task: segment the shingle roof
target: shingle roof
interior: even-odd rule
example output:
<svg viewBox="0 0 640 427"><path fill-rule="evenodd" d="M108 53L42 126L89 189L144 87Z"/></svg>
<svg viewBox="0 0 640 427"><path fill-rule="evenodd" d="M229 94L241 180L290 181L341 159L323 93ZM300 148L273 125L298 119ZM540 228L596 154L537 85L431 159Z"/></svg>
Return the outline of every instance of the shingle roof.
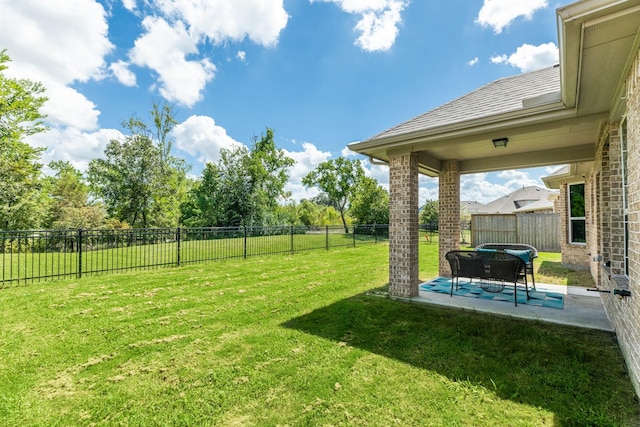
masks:
<svg viewBox="0 0 640 427"><path fill-rule="evenodd" d="M532 212L544 210L553 210L554 204L552 200L548 197L548 198L535 201L513 211L513 213Z"/></svg>
<svg viewBox="0 0 640 427"><path fill-rule="evenodd" d="M535 186L530 186L528 187L524 187L489 203L484 208L479 211L479 213L495 214L510 214L529 203L536 201L547 201L550 209L553 207L553 202L548 200L548 195L554 193L547 189Z"/></svg>
<svg viewBox="0 0 640 427"><path fill-rule="evenodd" d="M486 205L482 203L475 201L461 201L461 207L463 207L470 213L477 213L479 212L486 207Z"/></svg>
<svg viewBox="0 0 640 427"><path fill-rule="evenodd" d="M470 93L389 129L371 138L371 140L399 135L412 132L425 130L505 113L525 109L525 102L541 96L560 92L560 71L558 65L555 66L514 76L503 78L488 84Z"/></svg>

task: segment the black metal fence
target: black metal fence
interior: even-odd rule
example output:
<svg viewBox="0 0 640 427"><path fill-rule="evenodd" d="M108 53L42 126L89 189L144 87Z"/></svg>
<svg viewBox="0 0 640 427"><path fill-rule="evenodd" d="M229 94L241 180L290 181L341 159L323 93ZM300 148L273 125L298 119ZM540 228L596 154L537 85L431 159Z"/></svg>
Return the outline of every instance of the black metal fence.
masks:
<svg viewBox="0 0 640 427"><path fill-rule="evenodd" d="M327 250L331 248L371 244L388 239L388 225L355 225L346 230L341 226L324 226L314 227L300 226L144 229L123 229L0 231L0 288L15 284L65 278L80 278L86 275L104 274L128 270L138 270L263 255L291 253L312 250Z"/></svg>

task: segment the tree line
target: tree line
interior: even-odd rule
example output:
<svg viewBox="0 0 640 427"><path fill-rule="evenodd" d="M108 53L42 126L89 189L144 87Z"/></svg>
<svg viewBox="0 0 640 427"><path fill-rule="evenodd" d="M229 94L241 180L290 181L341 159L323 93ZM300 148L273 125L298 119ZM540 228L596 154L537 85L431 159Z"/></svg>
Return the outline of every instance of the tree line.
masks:
<svg viewBox="0 0 640 427"><path fill-rule="evenodd" d="M289 225L343 225L346 231L348 224L388 223L389 195L375 179L366 176L360 161L342 157L325 161L303 178L303 185L320 189L320 194L312 199L295 202L285 190L294 161L274 143L274 130L269 128L259 137L254 137L250 145L221 150L219 161L207 163L199 177L189 177L190 165L173 154L172 130L177 124L174 107L154 101L147 119L132 116L121 123L128 135L108 143L101 158L91 160L85 174L68 162L57 161L47 164L50 174L44 175L41 160L44 149L31 146L25 140L28 136L49 130L40 109L47 100L42 83L6 77L5 72L11 59L4 49L0 53L0 211L0 230L53 228L57 229L94 228L203 227Z"/></svg>

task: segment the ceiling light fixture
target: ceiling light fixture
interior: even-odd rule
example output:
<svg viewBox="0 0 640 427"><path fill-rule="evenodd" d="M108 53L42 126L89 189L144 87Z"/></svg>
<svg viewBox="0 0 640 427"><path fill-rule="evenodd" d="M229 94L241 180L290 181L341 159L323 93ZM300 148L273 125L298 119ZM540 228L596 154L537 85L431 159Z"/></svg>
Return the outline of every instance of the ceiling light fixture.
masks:
<svg viewBox="0 0 640 427"><path fill-rule="evenodd" d="M508 138L506 137L502 137L504 138L497 138L492 140L493 144L495 148L504 148L506 147L508 142Z"/></svg>

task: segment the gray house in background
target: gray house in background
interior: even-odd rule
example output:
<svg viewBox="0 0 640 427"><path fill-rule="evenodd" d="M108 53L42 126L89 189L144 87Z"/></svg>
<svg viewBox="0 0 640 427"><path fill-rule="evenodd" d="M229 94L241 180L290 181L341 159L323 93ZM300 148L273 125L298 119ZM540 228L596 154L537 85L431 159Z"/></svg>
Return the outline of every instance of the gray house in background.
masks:
<svg viewBox="0 0 640 427"><path fill-rule="evenodd" d="M517 190L476 209L475 213L482 214L507 214L532 212L543 213L552 213L554 209L554 204L553 200L558 192L543 188L534 186L528 186Z"/></svg>

